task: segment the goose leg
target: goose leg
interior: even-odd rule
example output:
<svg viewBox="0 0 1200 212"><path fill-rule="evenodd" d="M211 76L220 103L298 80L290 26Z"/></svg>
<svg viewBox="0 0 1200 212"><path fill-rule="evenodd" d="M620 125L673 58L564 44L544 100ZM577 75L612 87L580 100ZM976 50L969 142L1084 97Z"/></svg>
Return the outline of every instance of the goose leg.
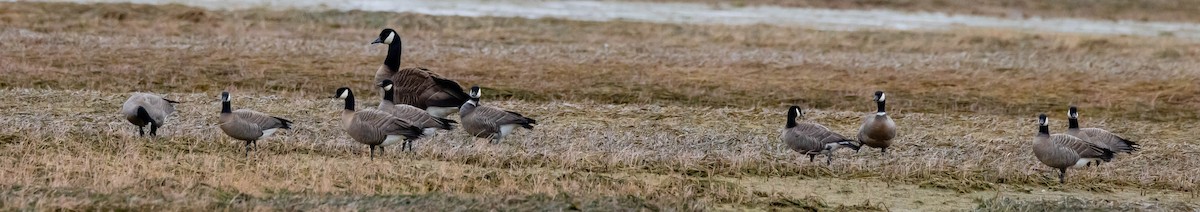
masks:
<svg viewBox="0 0 1200 212"><path fill-rule="evenodd" d="M249 141L244 141L244 147L245 145L244 152L244 156L247 157L248 157L248 153L250 149L250 144L253 142Z"/></svg>
<svg viewBox="0 0 1200 212"><path fill-rule="evenodd" d="M376 146L374 145L370 145L370 157L372 161L373 159L373 154L376 148Z"/></svg>
<svg viewBox="0 0 1200 212"><path fill-rule="evenodd" d="M881 155L887 156L888 155L886 149L887 151L887 147L883 147L885 148L881 148Z"/></svg>
<svg viewBox="0 0 1200 212"><path fill-rule="evenodd" d="M832 155L833 154L826 154L827 160L827 166L830 166L831 165Z"/></svg>
<svg viewBox="0 0 1200 212"><path fill-rule="evenodd" d="M815 154L809 154L810 158L810 162L814 162L815 158Z"/></svg>
<svg viewBox="0 0 1200 212"><path fill-rule="evenodd" d="M144 126L138 126L139 134L139 136L144 136Z"/></svg>
<svg viewBox="0 0 1200 212"><path fill-rule="evenodd" d="M1065 176L1066 168L1061 168L1059 169L1060 173L1060 183L1065 184Z"/></svg>
<svg viewBox="0 0 1200 212"><path fill-rule="evenodd" d="M150 136L157 136L157 132L156 134L158 128L160 127L156 125L151 125Z"/></svg>

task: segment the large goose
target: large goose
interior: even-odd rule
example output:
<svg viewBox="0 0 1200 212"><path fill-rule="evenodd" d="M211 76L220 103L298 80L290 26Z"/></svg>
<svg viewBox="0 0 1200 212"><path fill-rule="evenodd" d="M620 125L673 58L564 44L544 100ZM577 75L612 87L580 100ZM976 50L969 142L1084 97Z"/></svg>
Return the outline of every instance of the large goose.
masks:
<svg viewBox="0 0 1200 212"><path fill-rule="evenodd" d="M154 94L137 92L133 94L124 102L120 111L126 120L138 127L139 136L145 136L144 128L148 123L150 126L150 136L157 136L157 129L162 126L168 117L175 112L174 104L179 102L168 99L166 99Z"/></svg>
<svg viewBox="0 0 1200 212"><path fill-rule="evenodd" d="M1076 106L1071 106L1069 109L1068 116L1069 124L1067 134L1071 135L1114 151L1118 153L1131 153L1140 149L1140 145L1134 142L1116 135L1106 130L1097 128L1080 128L1078 120L1078 111Z"/></svg>
<svg viewBox="0 0 1200 212"><path fill-rule="evenodd" d="M533 125L537 124L536 120L524 116L518 113L480 104L479 99L482 90L477 86L471 87L470 99L461 108L460 117L461 123L465 131L476 137L483 138L489 138L496 144L503 138L510 134L515 128L520 127L528 129L533 129Z"/></svg>
<svg viewBox="0 0 1200 212"><path fill-rule="evenodd" d="M256 141L267 138L279 129L290 129L292 121L263 113L247 109L239 109L235 111L231 109L230 96L229 92L222 92L221 97L222 103L222 107L219 119L220 123L220 129L227 135L231 137L245 142L245 151L244 155L247 156L252 143L256 146Z"/></svg>
<svg viewBox="0 0 1200 212"><path fill-rule="evenodd" d="M877 111L864 117L857 136L858 140L864 145L869 147L880 148L882 153L886 153L886 150L891 146L896 135L896 125L888 115L885 109L886 105L886 94L881 91L876 91L873 100L877 106Z"/></svg>
<svg viewBox="0 0 1200 212"><path fill-rule="evenodd" d="M355 99L351 90L346 87L336 89L334 98L340 98L344 99L344 109L341 114L342 124L344 129L351 138L360 143L369 145L370 149L370 157L372 160L376 147L392 145L402 140L409 141L418 138L422 134L422 129L412 125L386 112L369 108L355 111Z"/></svg>
<svg viewBox="0 0 1200 212"><path fill-rule="evenodd" d="M460 106L464 104L469 98L460 85L455 81L443 78L425 68L400 68L402 40L393 29L388 28L381 31L378 38L371 44L382 43L388 45L388 51L383 66L378 69L375 78L376 84L386 79L392 80L395 84L394 103L411 105L425 110L432 115L443 119L450 114L458 111Z"/></svg>
<svg viewBox="0 0 1200 212"><path fill-rule="evenodd" d="M1085 141L1076 137L1064 134L1055 134L1051 135L1049 132L1047 116L1044 114L1040 114L1038 119L1039 126L1038 133L1034 138L1033 152L1035 156L1041 163L1059 170L1060 183L1065 183L1065 173L1067 168L1076 168L1083 167L1093 161L1099 160L1110 161L1115 153L1111 150Z"/></svg>
<svg viewBox="0 0 1200 212"><path fill-rule="evenodd" d="M810 157L810 162L814 161L816 155L823 154L827 157L827 165L831 164L832 154L835 150L841 147L848 147L855 150L861 148L855 142L837 133L833 132L824 126L816 123L800 123L795 120L802 115L800 107L796 106L790 106L788 113L788 118L785 127L782 131L780 138L783 143L789 148L795 151Z"/></svg>

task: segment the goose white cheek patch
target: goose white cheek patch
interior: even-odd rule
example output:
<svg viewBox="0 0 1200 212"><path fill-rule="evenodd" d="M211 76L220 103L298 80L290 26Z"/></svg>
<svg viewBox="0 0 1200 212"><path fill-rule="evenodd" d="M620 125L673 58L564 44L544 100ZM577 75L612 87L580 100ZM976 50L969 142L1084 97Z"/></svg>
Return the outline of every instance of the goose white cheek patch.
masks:
<svg viewBox="0 0 1200 212"><path fill-rule="evenodd" d="M388 85L383 88L386 90L391 90L393 89L393 85Z"/></svg>
<svg viewBox="0 0 1200 212"><path fill-rule="evenodd" d="M342 91L339 95L339 98L343 98L343 99L348 97L348 92L343 91L343 93Z"/></svg>
<svg viewBox="0 0 1200 212"><path fill-rule="evenodd" d="M393 33L389 33L388 37L383 41L383 43L388 44L392 44L393 41L396 35L395 36L395 32L391 32Z"/></svg>
<svg viewBox="0 0 1200 212"><path fill-rule="evenodd" d="M880 94L879 101L885 101L886 94Z"/></svg>

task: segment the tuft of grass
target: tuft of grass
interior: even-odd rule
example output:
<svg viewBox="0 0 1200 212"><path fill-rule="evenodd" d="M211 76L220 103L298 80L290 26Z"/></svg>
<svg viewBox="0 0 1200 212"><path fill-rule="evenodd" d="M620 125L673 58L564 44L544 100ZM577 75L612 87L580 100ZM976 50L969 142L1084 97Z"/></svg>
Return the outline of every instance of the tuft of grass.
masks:
<svg viewBox="0 0 1200 212"><path fill-rule="evenodd" d="M1008 198L998 198L981 201L975 211L995 211L1014 212L1037 211L1144 211L1148 210L1157 211L1189 211L1196 210L1195 206L1184 203L1177 203L1158 205L1150 205L1134 203L1125 203L1107 200L1092 200L1067 197L1063 198L1056 198L1036 200L1023 200Z"/></svg>

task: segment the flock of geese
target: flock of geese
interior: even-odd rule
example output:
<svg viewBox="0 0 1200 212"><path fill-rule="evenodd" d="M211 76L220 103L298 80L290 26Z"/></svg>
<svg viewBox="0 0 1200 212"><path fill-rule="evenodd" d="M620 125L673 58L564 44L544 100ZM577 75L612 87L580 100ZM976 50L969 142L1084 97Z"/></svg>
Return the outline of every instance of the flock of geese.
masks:
<svg viewBox="0 0 1200 212"><path fill-rule="evenodd" d="M383 66L378 69L374 81L379 88L382 99L376 108L356 108L354 92L348 87L336 88L333 98L344 100L344 107L340 116L343 129L354 141L370 146L370 158L374 158L375 149L401 143L401 149L411 151L414 140L436 134L438 130L452 130L460 123L464 131L476 137L485 138L497 143L518 128L532 129L538 122L519 113L480 104L481 88L474 85L468 94L457 82L442 77L424 68L400 68L401 39L393 29L384 29L371 44L384 44L389 47ZM293 121L244 108L233 110L229 91L221 92L222 109L219 120L219 127L223 133L235 139L244 141L246 157L253 147L257 147L256 141L267 138L280 129L290 129ZM127 120L138 127L139 136L145 136L145 127L149 124L151 136L156 136L157 130L175 110L174 105L179 103L151 93L134 93L123 105L120 112ZM461 123L445 117L458 112Z"/></svg>
<svg viewBox="0 0 1200 212"><path fill-rule="evenodd" d="M481 87L472 86L468 94L456 81L444 78L424 68L400 68L401 39L393 29L383 29L371 44L386 44L388 51L383 66L378 69L374 78L375 85L379 88L382 99L376 108L356 108L354 91L347 87L336 88L333 98L345 100L341 118L343 130L355 141L369 146L372 160L376 149L402 142L401 149L411 151L414 140L435 134L440 130L453 130L456 124L461 125L464 131L476 137L490 139L492 143L497 143L518 128L532 129L538 122L519 113L480 104ZM831 164L833 151L843 147L859 150L864 146L880 149L884 155L897 137L897 125L886 113L886 93L876 90L873 100L878 109L864 117L856 137L852 139L837 133L818 123L798 121L804 116L799 106L791 106L787 113L787 122L779 137L786 147L809 157L811 163L817 155L825 154L827 165ZM1038 160L1048 166L1058 169L1060 182L1065 183L1066 168L1078 168L1111 161L1116 153L1131 153L1139 149L1138 144L1099 128L1079 128L1077 108L1071 105L1068 113L1069 123L1067 134L1049 134L1047 115L1040 113L1038 134L1034 138L1032 151ZM280 129L290 129L293 121L248 109L232 110L230 92L221 92L222 108L218 124L225 135L244 142L246 157L256 141L267 138ZM157 130L175 110L176 102L151 93L134 93L123 105L120 112L127 120L138 127L139 136L145 136L145 127L149 124L151 136L156 136ZM459 113L459 121L445 118L454 113Z"/></svg>

